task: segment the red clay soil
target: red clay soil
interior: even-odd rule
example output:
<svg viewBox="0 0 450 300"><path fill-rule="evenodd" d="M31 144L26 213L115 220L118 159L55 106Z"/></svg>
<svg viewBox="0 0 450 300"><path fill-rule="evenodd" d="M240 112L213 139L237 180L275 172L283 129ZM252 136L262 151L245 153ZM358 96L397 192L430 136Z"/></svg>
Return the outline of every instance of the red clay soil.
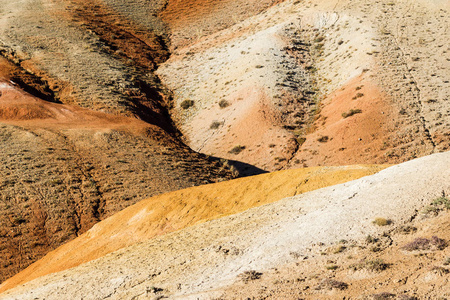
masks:
<svg viewBox="0 0 450 300"><path fill-rule="evenodd" d="M253 15L255 15L276 4L284 1L280 0L206 0L195 0L191 1L175 0L169 0L166 8L161 14L162 19L169 25L171 31L172 47L177 48L191 44L200 38L211 34L231 26Z"/></svg>
<svg viewBox="0 0 450 300"><path fill-rule="evenodd" d="M111 129L121 129L136 134L142 134L151 128L158 136L165 137L172 142L176 141L167 135L163 135L163 130L158 127L136 119L127 117L107 114L69 105L53 103L37 98L22 90L16 83L16 79L23 79L22 83L30 89L36 88L36 93L39 93L39 84L33 85L33 80L37 80L30 74L16 67L5 59L0 57L0 121L3 123L24 126L28 125L33 127L61 129L70 128ZM28 81L31 85L25 85Z"/></svg>
<svg viewBox="0 0 450 300"><path fill-rule="evenodd" d="M386 144L394 131L395 117L388 97L381 92L379 88L361 75L330 95L321 103L321 110L309 131L304 137L306 139L292 162L306 166L329 165L343 165L363 162L380 163L389 163L393 162L386 153Z"/></svg>

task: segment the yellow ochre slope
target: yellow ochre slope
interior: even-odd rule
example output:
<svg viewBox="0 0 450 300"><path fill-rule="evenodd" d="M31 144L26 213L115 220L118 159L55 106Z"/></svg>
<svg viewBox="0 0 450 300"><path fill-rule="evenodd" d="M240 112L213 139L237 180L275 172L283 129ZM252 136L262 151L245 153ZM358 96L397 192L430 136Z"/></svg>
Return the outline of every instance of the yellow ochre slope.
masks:
<svg viewBox="0 0 450 300"><path fill-rule="evenodd" d="M356 165L354 166L328 167L317 167L282 171L190 188L164 194L147 199L127 208L95 225L92 229L77 238L49 253L43 258L15 276L4 282L0 287L0 292L44 275L64 270L98 258L124 247L161 235L188 227L206 221L241 212L254 207L274 202L281 199L328 186L342 183L375 173L387 167L387 165Z"/></svg>

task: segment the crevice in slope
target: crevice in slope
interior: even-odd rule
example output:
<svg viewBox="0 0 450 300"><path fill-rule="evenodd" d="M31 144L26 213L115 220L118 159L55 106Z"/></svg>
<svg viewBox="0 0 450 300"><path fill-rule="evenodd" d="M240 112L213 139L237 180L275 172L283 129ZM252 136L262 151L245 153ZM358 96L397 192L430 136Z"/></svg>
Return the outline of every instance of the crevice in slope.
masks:
<svg viewBox="0 0 450 300"><path fill-rule="evenodd" d="M298 65L294 68L285 67L293 70L286 72L282 83L277 85L289 86L295 91L297 91L297 95L288 95L282 94L285 98L281 106L283 110L286 110L287 115L284 119L284 128L291 131L295 136L295 147L286 162L285 166L289 166L302 146L305 140L304 136L314 130L313 125L320 111L320 91L317 83L318 77L316 65L316 61L322 54L323 43L322 42L321 33L316 30L301 27L301 19L298 19L296 23L293 22L285 28L284 33L288 40L289 45L284 48L287 54L295 59Z"/></svg>
<svg viewBox="0 0 450 300"><path fill-rule="evenodd" d="M433 148L433 152L435 151L436 147L436 143L435 143L433 138L430 133L429 129L426 123L425 116L424 118L423 111L424 105L422 99L421 91L417 83L416 79L410 70L412 70L411 69L405 59L405 55L404 51L400 46L396 38L394 37L393 36L394 43L397 47L398 51L401 53L401 57L408 73L408 75L411 79L410 82L414 87L416 91L416 95L417 101L419 105L419 119L423 129L426 139L427 140L429 141Z"/></svg>
<svg viewBox="0 0 450 300"><path fill-rule="evenodd" d="M129 109L134 115L147 122L161 127L169 133L177 136L181 135L172 120L168 111L171 105L172 96L169 90L163 86L160 79L154 72L160 64L166 61L170 56L167 37L151 31L145 31L137 25L94 1L84 1L72 0L71 13L74 22L94 33L100 38L99 50L119 60L127 66L133 75L130 79L135 89L123 91L128 102L120 103Z"/></svg>
<svg viewBox="0 0 450 300"><path fill-rule="evenodd" d="M4 58L4 63L7 64L8 69L6 74L9 80L18 85L21 89L30 94L41 99L51 102L56 103L62 103L57 95L55 91L50 88L48 82L43 78L33 73L25 68L21 64L22 60L18 57L14 51L3 45L0 45L0 59Z"/></svg>
<svg viewBox="0 0 450 300"><path fill-rule="evenodd" d="M381 70L384 73L393 68L393 65L397 67L392 75L380 76L381 82L387 91L398 94L399 95L394 95L394 99L400 104L406 105L400 109L400 114L406 117L408 116L411 118L406 122L410 122L413 127L415 122L420 127L424 137L424 140L428 142L432 149L426 153L430 153L434 152L436 145L427 127L425 118L423 114L423 104L421 98L421 93L416 80L412 74L408 65L405 59L405 54L399 46L394 36L386 29L382 29L382 33L384 33L381 38L381 43L384 47L384 53L386 54L381 56ZM406 97L405 94L409 94L411 98L401 103L399 100ZM391 78L394 77L394 80L387 81L386 78ZM396 87L392 86L396 83ZM410 116L414 116L413 120ZM403 126L405 128L409 127Z"/></svg>

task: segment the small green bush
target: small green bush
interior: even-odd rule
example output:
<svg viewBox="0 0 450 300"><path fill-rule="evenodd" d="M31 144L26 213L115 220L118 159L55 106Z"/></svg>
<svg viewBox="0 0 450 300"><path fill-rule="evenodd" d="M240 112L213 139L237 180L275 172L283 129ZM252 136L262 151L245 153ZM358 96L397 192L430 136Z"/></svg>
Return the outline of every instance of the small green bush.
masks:
<svg viewBox="0 0 450 300"><path fill-rule="evenodd" d="M432 205L437 206L443 206L447 209L450 209L450 200L448 198L444 197L440 197L436 199L432 202Z"/></svg>
<svg viewBox="0 0 450 300"><path fill-rule="evenodd" d="M431 213L435 214L436 215L442 210L449 210L450 208L450 200L447 198L443 196L435 199L434 199L430 205L425 207L422 212L423 214L427 215Z"/></svg>

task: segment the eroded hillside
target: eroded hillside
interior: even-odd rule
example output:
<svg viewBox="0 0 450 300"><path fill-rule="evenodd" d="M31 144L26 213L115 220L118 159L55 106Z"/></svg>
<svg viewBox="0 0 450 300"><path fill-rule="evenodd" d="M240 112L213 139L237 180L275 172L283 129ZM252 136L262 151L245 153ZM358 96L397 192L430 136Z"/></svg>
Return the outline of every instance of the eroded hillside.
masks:
<svg viewBox="0 0 450 300"><path fill-rule="evenodd" d="M231 172L221 163L197 154L166 134L161 128L132 118L115 116L71 106L46 102L18 90L8 82L0 82L2 95L0 99L0 130L2 139L0 156L1 188L0 233L2 266L0 275L5 279L28 265L49 251L84 232L97 222L146 197L174 190L231 178Z"/></svg>
<svg viewBox="0 0 450 300"><path fill-rule="evenodd" d="M306 166L369 162L376 163L397 163L449 148L449 110L447 98L449 93L448 56L448 4L444 1L423 1L412 4L407 1L378 1L369 4L365 1L285 1L228 28L210 35L205 34L199 29L197 37L184 47L175 49L173 55L157 71L174 94L174 119L191 147L200 152L243 161L267 170ZM195 23L191 23L187 28L198 28Z"/></svg>
<svg viewBox="0 0 450 300"><path fill-rule="evenodd" d="M329 1L321 0L299 1L135 0L26 0L12 1L0 0L0 184L0 281L13 275L51 250L83 233L99 221L144 198L195 185L227 180L237 175L236 168L244 175L298 167L368 163L397 163L450 149L449 67L448 18L449 4L445 0L397 1Z"/></svg>
<svg viewBox="0 0 450 300"><path fill-rule="evenodd" d="M377 294L422 298L449 297L448 283L449 233L448 212L450 201L446 196L450 191L449 152L421 158L385 169L376 174L345 183L308 192L186 228L135 244L74 268L41 277L6 291L1 296L6 299L26 298L30 296L56 300L62 295L73 298L152 299L167 297L174 299L244 299L248 297L280 299L288 299L347 296L346 292L363 299L378 299ZM145 221L148 213L143 208L150 203L144 201L122 212L134 212L123 220L127 223L111 233L116 234L133 227L142 232L152 224ZM237 203L246 202L246 197L256 195L264 189L249 190L232 196ZM105 220L85 235L94 236L106 228L109 220ZM256 188L273 174L268 174L256 181ZM184 201L195 203L195 199L187 197L192 190L186 190ZM285 174L292 177L295 173L289 169ZM81 236L72 243L84 242ZM338 289L345 286L347 291Z"/></svg>
<svg viewBox="0 0 450 300"><path fill-rule="evenodd" d="M99 221L146 197L192 186L226 180L234 177L228 165L192 151L178 140L178 132L167 113L166 102L170 95L158 82L152 71L169 56L161 34L137 27L107 7L92 1L21 1L17 2L3 1L0 5L0 135L2 141L0 155L0 282L13 275L55 248L86 231Z"/></svg>
<svg viewBox="0 0 450 300"><path fill-rule="evenodd" d="M51 252L45 257L2 284L0 292L44 275L68 269L98 258L122 248L197 224L229 215L238 213L250 208L263 205L277 201L285 197L297 195L319 188L352 180L363 176L373 174L387 166L351 166L349 167L320 167L278 172L256 176L168 193L145 200L107 219L76 239Z"/></svg>

